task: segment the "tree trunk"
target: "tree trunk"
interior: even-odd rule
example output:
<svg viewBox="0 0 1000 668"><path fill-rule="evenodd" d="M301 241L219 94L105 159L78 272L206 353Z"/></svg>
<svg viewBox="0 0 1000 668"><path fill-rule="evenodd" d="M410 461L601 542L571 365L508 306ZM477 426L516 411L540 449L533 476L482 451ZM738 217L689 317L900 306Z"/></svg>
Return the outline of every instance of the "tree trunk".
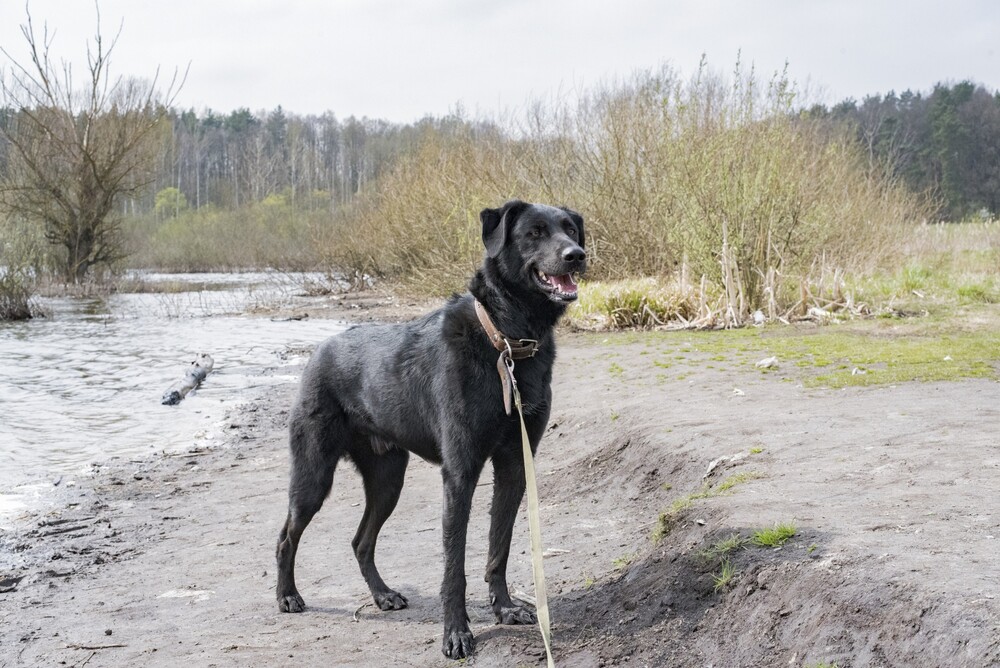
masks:
<svg viewBox="0 0 1000 668"><path fill-rule="evenodd" d="M84 249L80 243L75 244L66 244L67 253L64 271L66 281L70 283L77 284L84 282L89 271L90 263L88 259L90 254L90 248Z"/></svg>

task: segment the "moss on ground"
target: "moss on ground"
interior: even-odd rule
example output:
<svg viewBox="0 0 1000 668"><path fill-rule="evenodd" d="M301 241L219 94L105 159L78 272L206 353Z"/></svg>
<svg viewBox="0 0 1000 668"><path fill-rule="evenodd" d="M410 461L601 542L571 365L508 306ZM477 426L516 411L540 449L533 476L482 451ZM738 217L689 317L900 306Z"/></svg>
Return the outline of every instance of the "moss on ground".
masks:
<svg viewBox="0 0 1000 668"><path fill-rule="evenodd" d="M631 332L596 335L588 338L602 346L640 342L654 345L656 354L644 357L642 363L673 371L669 377L676 379L690 375L690 367L723 364L756 371L753 365L757 360L773 356L778 357L778 368L762 371L784 377L794 376L806 386L836 388L890 384L914 381L944 381L971 378L997 378L1000 358L1000 306L986 305L954 318L919 318L889 321L875 319L821 327L786 326L717 331Z"/></svg>

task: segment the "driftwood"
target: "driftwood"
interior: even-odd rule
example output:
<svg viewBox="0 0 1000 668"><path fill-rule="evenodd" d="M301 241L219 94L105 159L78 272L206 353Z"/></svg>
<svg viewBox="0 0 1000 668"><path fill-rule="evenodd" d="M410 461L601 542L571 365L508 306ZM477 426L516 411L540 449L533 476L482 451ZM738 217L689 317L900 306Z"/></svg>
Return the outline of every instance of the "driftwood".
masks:
<svg viewBox="0 0 1000 668"><path fill-rule="evenodd" d="M161 401L162 405L175 405L181 402L187 394L201 383L213 369L214 361L212 357L206 354L201 354L187 369L184 379L170 387L164 394Z"/></svg>

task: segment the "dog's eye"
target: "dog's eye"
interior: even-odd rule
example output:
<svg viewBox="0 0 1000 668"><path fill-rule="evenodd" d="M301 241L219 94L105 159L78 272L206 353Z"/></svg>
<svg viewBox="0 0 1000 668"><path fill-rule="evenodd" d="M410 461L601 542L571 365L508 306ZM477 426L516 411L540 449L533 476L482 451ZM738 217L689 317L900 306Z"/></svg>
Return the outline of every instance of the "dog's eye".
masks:
<svg viewBox="0 0 1000 668"><path fill-rule="evenodd" d="M528 231L528 236L532 238L539 238L543 236L543 230L540 228L533 228Z"/></svg>
<svg viewBox="0 0 1000 668"><path fill-rule="evenodd" d="M571 237L574 238L577 236L577 232L575 228L576 227L569 226L566 230L566 234Z"/></svg>

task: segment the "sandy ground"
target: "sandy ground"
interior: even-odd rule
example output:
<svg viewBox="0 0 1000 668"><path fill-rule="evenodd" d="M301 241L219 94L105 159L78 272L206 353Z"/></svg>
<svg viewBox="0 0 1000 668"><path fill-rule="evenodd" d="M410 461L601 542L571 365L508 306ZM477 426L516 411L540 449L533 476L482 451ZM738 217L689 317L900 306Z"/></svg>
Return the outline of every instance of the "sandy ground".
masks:
<svg viewBox="0 0 1000 668"><path fill-rule="evenodd" d="M1000 666L1000 418L999 383L983 380L834 391L803 389L793 372L763 375L736 363L695 364L682 380L650 363L652 355L675 352L685 334L664 338L563 334L555 376L553 417L538 456L542 522L558 666L814 666ZM360 479L348 465L340 467L331 497L304 536L297 560L297 582L309 608L304 614L279 614L274 599L274 544L284 515L287 466L285 423L295 389L291 384L252 399L229 419L225 447L137 461L112 460L54 489L50 506L22 516L0 539L0 665L151 666L452 666L440 653L440 477L435 467L413 459L399 506L382 531L377 558L386 581L409 598L410 609L386 614L374 609L348 545L362 513ZM542 644L536 628L494 626L483 578L491 478L482 478L468 537L469 612L479 651L469 666L542 666ZM727 586L714 590L720 562L702 554L711 543L778 523L793 522L798 534L779 549L746 546L729 555L736 572ZM749 479L727 493L693 501L658 545L650 538L660 512L675 500L741 472ZM521 507L508 574L512 589L531 593L526 517Z"/></svg>

